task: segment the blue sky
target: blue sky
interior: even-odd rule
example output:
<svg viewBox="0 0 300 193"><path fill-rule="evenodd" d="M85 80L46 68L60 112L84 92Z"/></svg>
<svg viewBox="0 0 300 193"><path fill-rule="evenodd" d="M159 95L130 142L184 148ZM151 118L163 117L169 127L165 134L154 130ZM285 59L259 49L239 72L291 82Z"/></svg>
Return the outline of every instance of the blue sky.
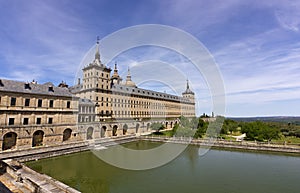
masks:
<svg viewBox="0 0 300 193"><path fill-rule="evenodd" d="M158 24L169 25L184 30L198 39L209 51L218 65L223 77L226 94L226 116L262 116L281 115L300 116L300 1L278 1L274 0L258 1L222 0L208 1L174 0L170 1L164 0L151 1L83 0L25 0L0 0L0 36L1 40L0 49L0 77L3 78L27 81L34 79L41 83L51 81L57 84L63 80L72 85L80 64L87 51L95 45L95 36L102 38L125 27L142 24ZM160 58L164 61L170 61L166 57L171 55L159 49L149 49L143 48L139 50L135 49L129 51L127 57L121 56L117 59L121 73L125 74L126 68L137 64L141 51L146 58ZM208 88L203 79L198 82L190 82L196 93L199 103L198 114L211 113L211 102ZM161 91L162 87L157 84L144 83L144 87L151 88L157 86L156 90ZM182 80L183 84L179 89L183 90L186 82ZM181 57L178 61L183 61Z"/></svg>

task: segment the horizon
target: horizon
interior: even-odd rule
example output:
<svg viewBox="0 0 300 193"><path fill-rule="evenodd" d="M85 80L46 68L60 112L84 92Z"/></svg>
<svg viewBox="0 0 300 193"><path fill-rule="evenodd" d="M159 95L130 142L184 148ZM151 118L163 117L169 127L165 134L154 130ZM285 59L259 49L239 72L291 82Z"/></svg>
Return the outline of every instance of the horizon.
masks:
<svg viewBox="0 0 300 193"><path fill-rule="evenodd" d="M75 1L68 0L63 2L46 0L14 1L0 1L1 8L0 17L2 28L0 35L2 42L0 46L0 78L23 81L37 80L39 83L52 82L57 86L62 80L71 86L77 81L75 77L80 69L82 61L88 51L94 48L97 35L101 39L114 32L127 27L143 24L158 24L171 26L185 31L193 36L207 48L216 62L223 77L226 99L226 110L225 117L300 117L300 85L299 81L300 67L298 63L300 59L300 30L300 2L266 1L258 1L244 2L234 0L213 2L199 1L193 1L183 2L179 0L171 1L151 1L147 2L133 1ZM157 91L178 94L186 88L185 79L169 78L177 85L173 88L154 82L142 83L138 76L140 71L135 71L136 67L142 66L145 59L157 58L164 62L178 65L182 63L182 68L188 65L189 61L181 55L166 49L154 47L143 47L128 50L115 58L118 64L120 74L124 79L128 67L133 68L132 79L140 83L139 87ZM192 69L185 69L185 75L191 82L190 86L196 94L199 105L197 112L198 116L204 113L210 115L212 111L211 94L204 77L200 77L195 81ZM112 68L115 61L106 62L104 58L104 64ZM162 67L165 72L169 69Z"/></svg>

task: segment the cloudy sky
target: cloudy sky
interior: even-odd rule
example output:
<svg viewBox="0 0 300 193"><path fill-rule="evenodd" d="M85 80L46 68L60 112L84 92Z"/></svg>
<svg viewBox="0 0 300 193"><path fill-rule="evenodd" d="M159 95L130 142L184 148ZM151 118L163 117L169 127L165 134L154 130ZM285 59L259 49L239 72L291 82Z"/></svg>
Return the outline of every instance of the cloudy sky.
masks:
<svg viewBox="0 0 300 193"><path fill-rule="evenodd" d="M35 79L40 83L51 81L56 84L63 80L72 85L84 58L87 52L95 46L96 35L101 39L118 30L135 25L148 24L161 24L178 28L190 34L203 44L212 56L222 75L226 97L226 116L262 116L279 115L300 116L300 1L254 0L250 1L230 0L199 1L193 0L160 0L154 1L94 0L25 0L0 0L0 67L0 78L28 81ZM142 47L129 50L115 58L118 63L121 74L125 75L128 67L133 68L133 80L137 81L141 87L151 88L172 93L172 89L182 92L185 86L185 80L189 75L193 76L193 70L187 66L187 59L177 53L163 49ZM170 76L170 80L181 85L176 88L165 88L161 81L139 81L134 76L139 68L148 63L152 59L156 61L151 64L152 68L146 68L139 71L144 73L145 78L154 66L161 67L166 63L172 62L177 64L176 68L184 69L183 79L176 76ZM212 111L209 86L206 85L205 78L201 77L197 80L190 78L192 88L196 93L198 103L197 114L208 113ZM169 70L167 66L160 71L159 75L167 75ZM106 65L113 67L111 62Z"/></svg>

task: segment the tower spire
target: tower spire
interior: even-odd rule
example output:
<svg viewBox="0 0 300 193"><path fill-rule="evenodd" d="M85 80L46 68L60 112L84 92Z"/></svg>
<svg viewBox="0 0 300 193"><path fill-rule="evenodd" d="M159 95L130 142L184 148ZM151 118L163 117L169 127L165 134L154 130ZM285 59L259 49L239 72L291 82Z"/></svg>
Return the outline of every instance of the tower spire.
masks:
<svg viewBox="0 0 300 193"><path fill-rule="evenodd" d="M117 62L115 62L114 72L115 71L117 71Z"/></svg>
<svg viewBox="0 0 300 193"><path fill-rule="evenodd" d="M117 62L115 62L114 71L114 73L112 77L119 77L118 72L117 66Z"/></svg>
<svg viewBox="0 0 300 193"><path fill-rule="evenodd" d="M128 73L126 78L126 82L125 85L128 86L132 87L136 87L135 83L131 80L130 68L128 66Z"/></svg>
<svg viewBox="0 0 300 193"><path fill-rule="evenodd" d="M99 36L97 36L97 38L96 45L97 43L96 47L95 60L99 60L99 61L101 64L100 59L99 46Z"/></svg>
<svg viewBox="0 0 300 193"><path fill-rule="evenodd" d="M189 80L187 78L187 90L189 90Z"/></svg>
<svg viewBox="0 0 300 193"><path fill-rule="evenodd" d="M131 80L130 69L128 65L128 70L127 79Z"/></svg>
<svg viewBox="0 0 300 193"><path fill-rule="evenodd" d="M189 81L187 78L186 82L187 80L186 90L182 93L185 94L190 94L194 95L194 92L190 89L189 85Z"/></svg>

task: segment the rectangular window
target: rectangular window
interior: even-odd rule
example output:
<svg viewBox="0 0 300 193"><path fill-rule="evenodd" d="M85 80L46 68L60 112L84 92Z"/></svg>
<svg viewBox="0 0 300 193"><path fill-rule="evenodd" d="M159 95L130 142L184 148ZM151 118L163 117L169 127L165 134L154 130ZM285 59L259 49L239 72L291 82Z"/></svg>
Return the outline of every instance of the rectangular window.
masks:
<svg viewBox="0 0 300 193"><path fill-rule="evenodd" d="M53 102L55 101L51 100L49 102L49 107L52 108L53 108Z"/></svg>
<svg viewBox="0 0 300 193"><path fill-rule="evenodd" d="M53 122L53 118L48 118L48 124L52 124Z"/></svg>
<svg viewBox="0 0 300 193"><path fill-rule="evenodd" d="M27 98L25 100L25 107L28 107L30 104L30 100L31 99Z"/></svg>
<svg viewBox="0 0 300 193"><path fill-rule="evenodd" d="M42 99L38 99L38 107L42 107Z"/></svg>
<svg viewBox="0 0 300 193"><path fill-rule="evenodd" d="M9 125L14 125L14 118L9 118Z"/></svg>
<svg viewBox="0 0 300 193"><path fill-rule="evenodd" d="M36 120L36 124L41 124L41 118L37 118Z"/></svg>
<svg viewBox="0 0 300 193"><path fill-rule="evenodd" d="M70 108L71 103L69 102L71 101L67 101L67 108Z"/></svg>
<svg viewBox="0 0 300 193"><path fill-rule="evenodd" d="M23 125L28 125L29 121L29 118L24 118L23 121Z"/></svg>
<svg viewBox="0 0 300 193"><path fill-rule="evenodd" d="M16 106L16 98L15 97L11 97L11 106Z"/></svg>

